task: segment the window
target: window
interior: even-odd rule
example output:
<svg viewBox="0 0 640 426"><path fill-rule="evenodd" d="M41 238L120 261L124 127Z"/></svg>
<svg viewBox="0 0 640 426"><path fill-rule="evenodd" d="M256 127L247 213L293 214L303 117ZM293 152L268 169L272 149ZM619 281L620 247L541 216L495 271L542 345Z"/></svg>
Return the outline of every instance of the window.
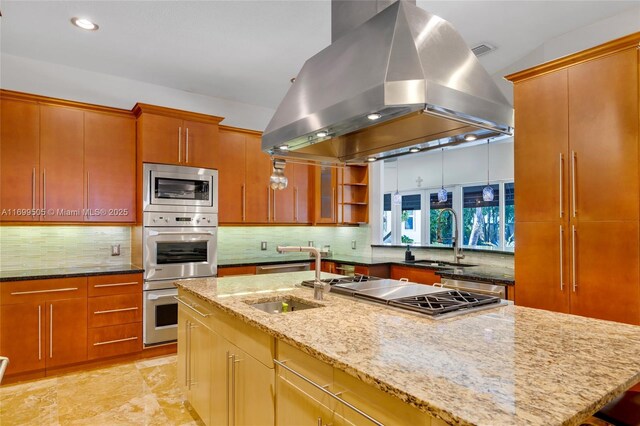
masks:
<svg viewBox="0 0 640 426"><path fill-rule="evenodd" d="M401 208L401 244L414 244L418 245L422 243L421 233L422 229L421 194L413 194L409 195L402 195Z"/></svg>
<svg viewBox="0 0 640 426"><path fill-rule="evenodd" d="M393 225L392 218L391 197L392 197L390 193L384 195L383 205L382 228L382 242L385 244L392 243L392 233Z"/></svg>
<svg viewBox="0 0 640 426"><path fill-rule="evenodd" d="M513 251L515 247L515 236L514 232L515 226L514 197L514 192L515 190L513 182L504 184L505 204L505 211L504 218L505 216L504 244L505 250Z"/></svg>
<svg viewBox="0 0 640 426"><path fill-rule="evenodd" d="M442 202L438 201L438 193L433 191L430 195L430 234L429 241L430 245L451 245L451 241L453 224L452 214L445 214L441 217L440 235L440 241L438 241L438 218L444 208L453 208L453 192L447 192L447 201Z"/></svg>
<svg viewBox="0 0 640 426"><path fill-rule="evenodd" d="M463 217L462 221L463 235L463 245L467 247L476 248L500 248L501 244L500 237L500 196L498 184L493 184L494 197L493 201L484 201L482 195L483 189L486 185L462 187L463 197Z"/></svg>

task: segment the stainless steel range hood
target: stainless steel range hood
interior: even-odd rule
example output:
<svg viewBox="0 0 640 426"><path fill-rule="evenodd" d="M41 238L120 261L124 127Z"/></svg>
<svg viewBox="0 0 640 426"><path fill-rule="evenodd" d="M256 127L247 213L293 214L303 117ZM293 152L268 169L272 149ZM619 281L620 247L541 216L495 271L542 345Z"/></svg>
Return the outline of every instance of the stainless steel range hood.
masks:
<svg viewBox="0 0 640 426"><path fill-rule="evenodd" d="M436 141L440 144L457 143L467 134L476 133L481 138L488 135L509 134L513 126L513 109L459 34L448 22L410 3L398 1L342 36L306 62L273 116L262 137L262 149L277 156L299 158L320 162L361 162L368 158L400 153L415 145Z"/></svg>

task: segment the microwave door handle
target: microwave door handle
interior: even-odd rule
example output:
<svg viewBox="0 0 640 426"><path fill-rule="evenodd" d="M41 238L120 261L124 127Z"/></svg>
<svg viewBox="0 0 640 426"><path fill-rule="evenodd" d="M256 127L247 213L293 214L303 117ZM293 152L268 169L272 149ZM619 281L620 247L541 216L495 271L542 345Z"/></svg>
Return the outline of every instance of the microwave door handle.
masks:
<svg viewBox="0 0 640 426"><path fill-rule="evenodd" d="M152 294L148 296L149 301L150 300L156 300L164 298L170 298L175 297L175 294L167 295L156 295Z"/></svg>

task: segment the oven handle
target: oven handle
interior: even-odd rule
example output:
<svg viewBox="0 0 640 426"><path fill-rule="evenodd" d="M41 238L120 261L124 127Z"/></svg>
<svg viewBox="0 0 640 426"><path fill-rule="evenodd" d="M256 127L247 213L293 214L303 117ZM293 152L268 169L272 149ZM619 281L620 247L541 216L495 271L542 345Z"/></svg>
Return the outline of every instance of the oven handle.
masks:
<svg viewBox="0 0 640 426"><path fill-rule="evenodd" d="M210 235L212 236L216 234L213 232L160 232L152 230L149 231L149 236L153 236L172 235Z"/></svg>
<svg viewBox="0 0 640 426"><path fill-rule="evenodd" d="M148 300L156 300L164 298L168 298L175 297L175 294L163 295L159 295L151 294L148 296Z"/></svg>

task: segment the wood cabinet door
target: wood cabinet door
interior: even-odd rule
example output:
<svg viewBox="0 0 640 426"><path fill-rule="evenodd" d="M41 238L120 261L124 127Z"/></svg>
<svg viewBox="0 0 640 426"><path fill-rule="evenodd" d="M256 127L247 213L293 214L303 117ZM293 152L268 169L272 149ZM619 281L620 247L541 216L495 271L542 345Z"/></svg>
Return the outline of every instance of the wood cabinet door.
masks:
<svg viewBox="0 0 640 426"><path fill-rule="evenodd" d="M315 212L314 219L314 223L336 223L337 206L336 202L337 192L337 173L335 168L331 167L316 167L314 179L315 185L315 191L314 208Z"/></svg>
<svg viewBox="0 0 640 426"><path fill-rule="evenodd" d="M207 328L204 324L196 320L190 320L189 325L189 339L188 341L190 354L189 367L190 372L187 384L190 396L189 401L198 414L206 424L212 424L210 419L212 392L212 367L211 348L213 340L212 331Z"/></svg>
<svg viewBox="0 0 640 426"><path fill-rule="evenodd" d="M565 222L523 222L519 221L515 224L518 238L518 247L515 253L515 279L517 283L517 295L515 301L516 305L567 313L569 312L569 295L570 291L569 274L571 252L568 244L570 240L570 231Z"/></svg>
<svg viewBox="0 0 640 426"><path fill-rule="evenodd" d="M145 162L167 164L182 164L184 161L183 143L182 134L183 121L180 119L159 115L144 113L138 118L137 129L138 142L141 146L141 161Z"/></svg>
<svg viewBox="0 0 640 426"><path fill-rule="evenodd" d="M231 397L234 411L233 424L243 425L268 426L273 425L275 420L275 391L274 370L266 366L245 352L234 345L231 370L232 376Z"/></svg>
<svg viewBox="0 0 640 426"><path fill-rule="evenodd" d="M216 332L212 332L212 340L210 349L210 353L212 365L211 384L213 390L211 399L210 416L211 425L226 425L230 424L229 410L231 401L229 392L231 387L230 374L231 350L232 346L229 342ZM180 344L180 338L178 338L178 344Z"/></svg>
<svg viewBox="0 0 640 426"><path fill-rule="evenodd" d="M575 153L573 168L575 172L575 193L576 215L579 221L618 220L638 220L640 202L638 164L639 99L638 94L638 54L635 48L576 65L569 69L569 123L571 148ZM518 192L523 191L517 175ZM516 210L519 203L516 198Z"/></svg>
<svg viewBox="0 0 640 426"><path fill-rule="evenodd" d="M46 303L45 315L47 323L46 333L46 364L48 368L71 364L87 360L87 298L81 298L75 299L59 300Z"/></svg>
<svg viewBox="0 0 640 426"><path fill-rule="evenodd" d="M312 206L310 186L311 182L311 166L300 164L291 164L286 167L293 167L293 182L289 181L289 185L293 184L294 198L294 221L297 223L311 223L311 214Z"/></svg>
<svg viewBox="0 0 640 426"><path fill-rule="evenodd" d="M219 137L218 126L215 124L191 121L184 120L184 138L185 142L184 151L184 164L193 167L198 167L212 169L218 169L219 165Z"/></svg>
<svg viewBox="0 0 640 426"><path fill-rule="evenodd" d="M220 139L220 158L218 162L218 187L219 223L240 223L244 221L246 212L246 192L245 173L246 151L245 135L243 133L221 130L219 135Z"/></svg>
<svg viewBox="0 0 640 426"><path fill-rule="evenodd" d="M84 114L83 110L55 106L44 105L40 107L40 159L42 194L41 208L47 213L41 218L45 221L82 221L84 204Z"/></svg>
<svg viewBox="0 0 640 426"><path fill-rule="evenodd" d="M40 220L39 216L34 216L28 212L21 212L21 210L36 210L39 206L39 173L39 106L35 103L1 99L0 130L0 210L2 210L0 221L27 221Z"/></svg>
<svg viewBox="0 0 640 426"><path fill-rule="evenodd" d="M272 209L271 190L269 184L269 180L271 173L271 163L269 155L261 151L261 140L259 136L253 135L246 135L246 153L245 178L246 186L245 209L246 213L245 217L245 221L249 223L265 223L270 222L272 215Z"/></svg>
<svg viewBox="0 0 640 426"><path fill-rule="evenodd" d="M637 221L613 222L581 222L572 227L571 246L575 246L575 257L572 256L572 271L575 267L576 275L571 277L571 310L573 314L640 325L640 298L639 253L640 239ZM522 285L515 276L518 283L517 300L521 297Z"/></svg>
<svg viewBox="0 0 640 426"><path fill-rule="evenodd" d="M518 222L556 221L568 217L568 192L567 185L569 174L570 159L568 155L569 140L567 111L568 107L567 78L567 70L561 70L517 83L514 87L515 121L516 129L514 155L515 180L518 186L515 196L515 214Z"/></svg>
<svg viewBox="0 0 640 426"><path fill-rule="evenodd" d="M404 266L396 265L392 265L390 274L392 279L398 279L405 278L414 283L427 284L432 284L440 281L440 277L436 274L434 270Z"/></svg>
<svg viewBox="0 0 640 426"><path fill-rule="evenodd" d="M282 190L272 190L273 194L272 221L276 223L296 223L295 198L295 172L293 167L287 166L285 169L284 174L288 180L288 184L286 188Z"/></svg>
<svg viewBox="0 0 640 426"><path fill-rule="evenodd" d="M277 393L276 424L280 426L291 426L325 424L331 417L330 410L321 403L315 396L308 392L293 378L286 377L282 374L276 373Z"/></svg>
<svg viewBox="0 0 640 426"><path fill-rule="evenodd" d="M22 304L6 305L0 306L0 353L10 359L10 363L7 368L6 373L8 375L44 369L46 352L45 347L45 308L44 303L20 303Z"/></svg>
<svg viewBox="0 0 640 426"><path fill-rule="evenodd" d="M135 222L136 189L136 168L135 161L136 155L135 122L133 118L93 112L84 112L84 135L86 190L86 205L90 212L85 218L86 221L97 222Z"/></svg>

